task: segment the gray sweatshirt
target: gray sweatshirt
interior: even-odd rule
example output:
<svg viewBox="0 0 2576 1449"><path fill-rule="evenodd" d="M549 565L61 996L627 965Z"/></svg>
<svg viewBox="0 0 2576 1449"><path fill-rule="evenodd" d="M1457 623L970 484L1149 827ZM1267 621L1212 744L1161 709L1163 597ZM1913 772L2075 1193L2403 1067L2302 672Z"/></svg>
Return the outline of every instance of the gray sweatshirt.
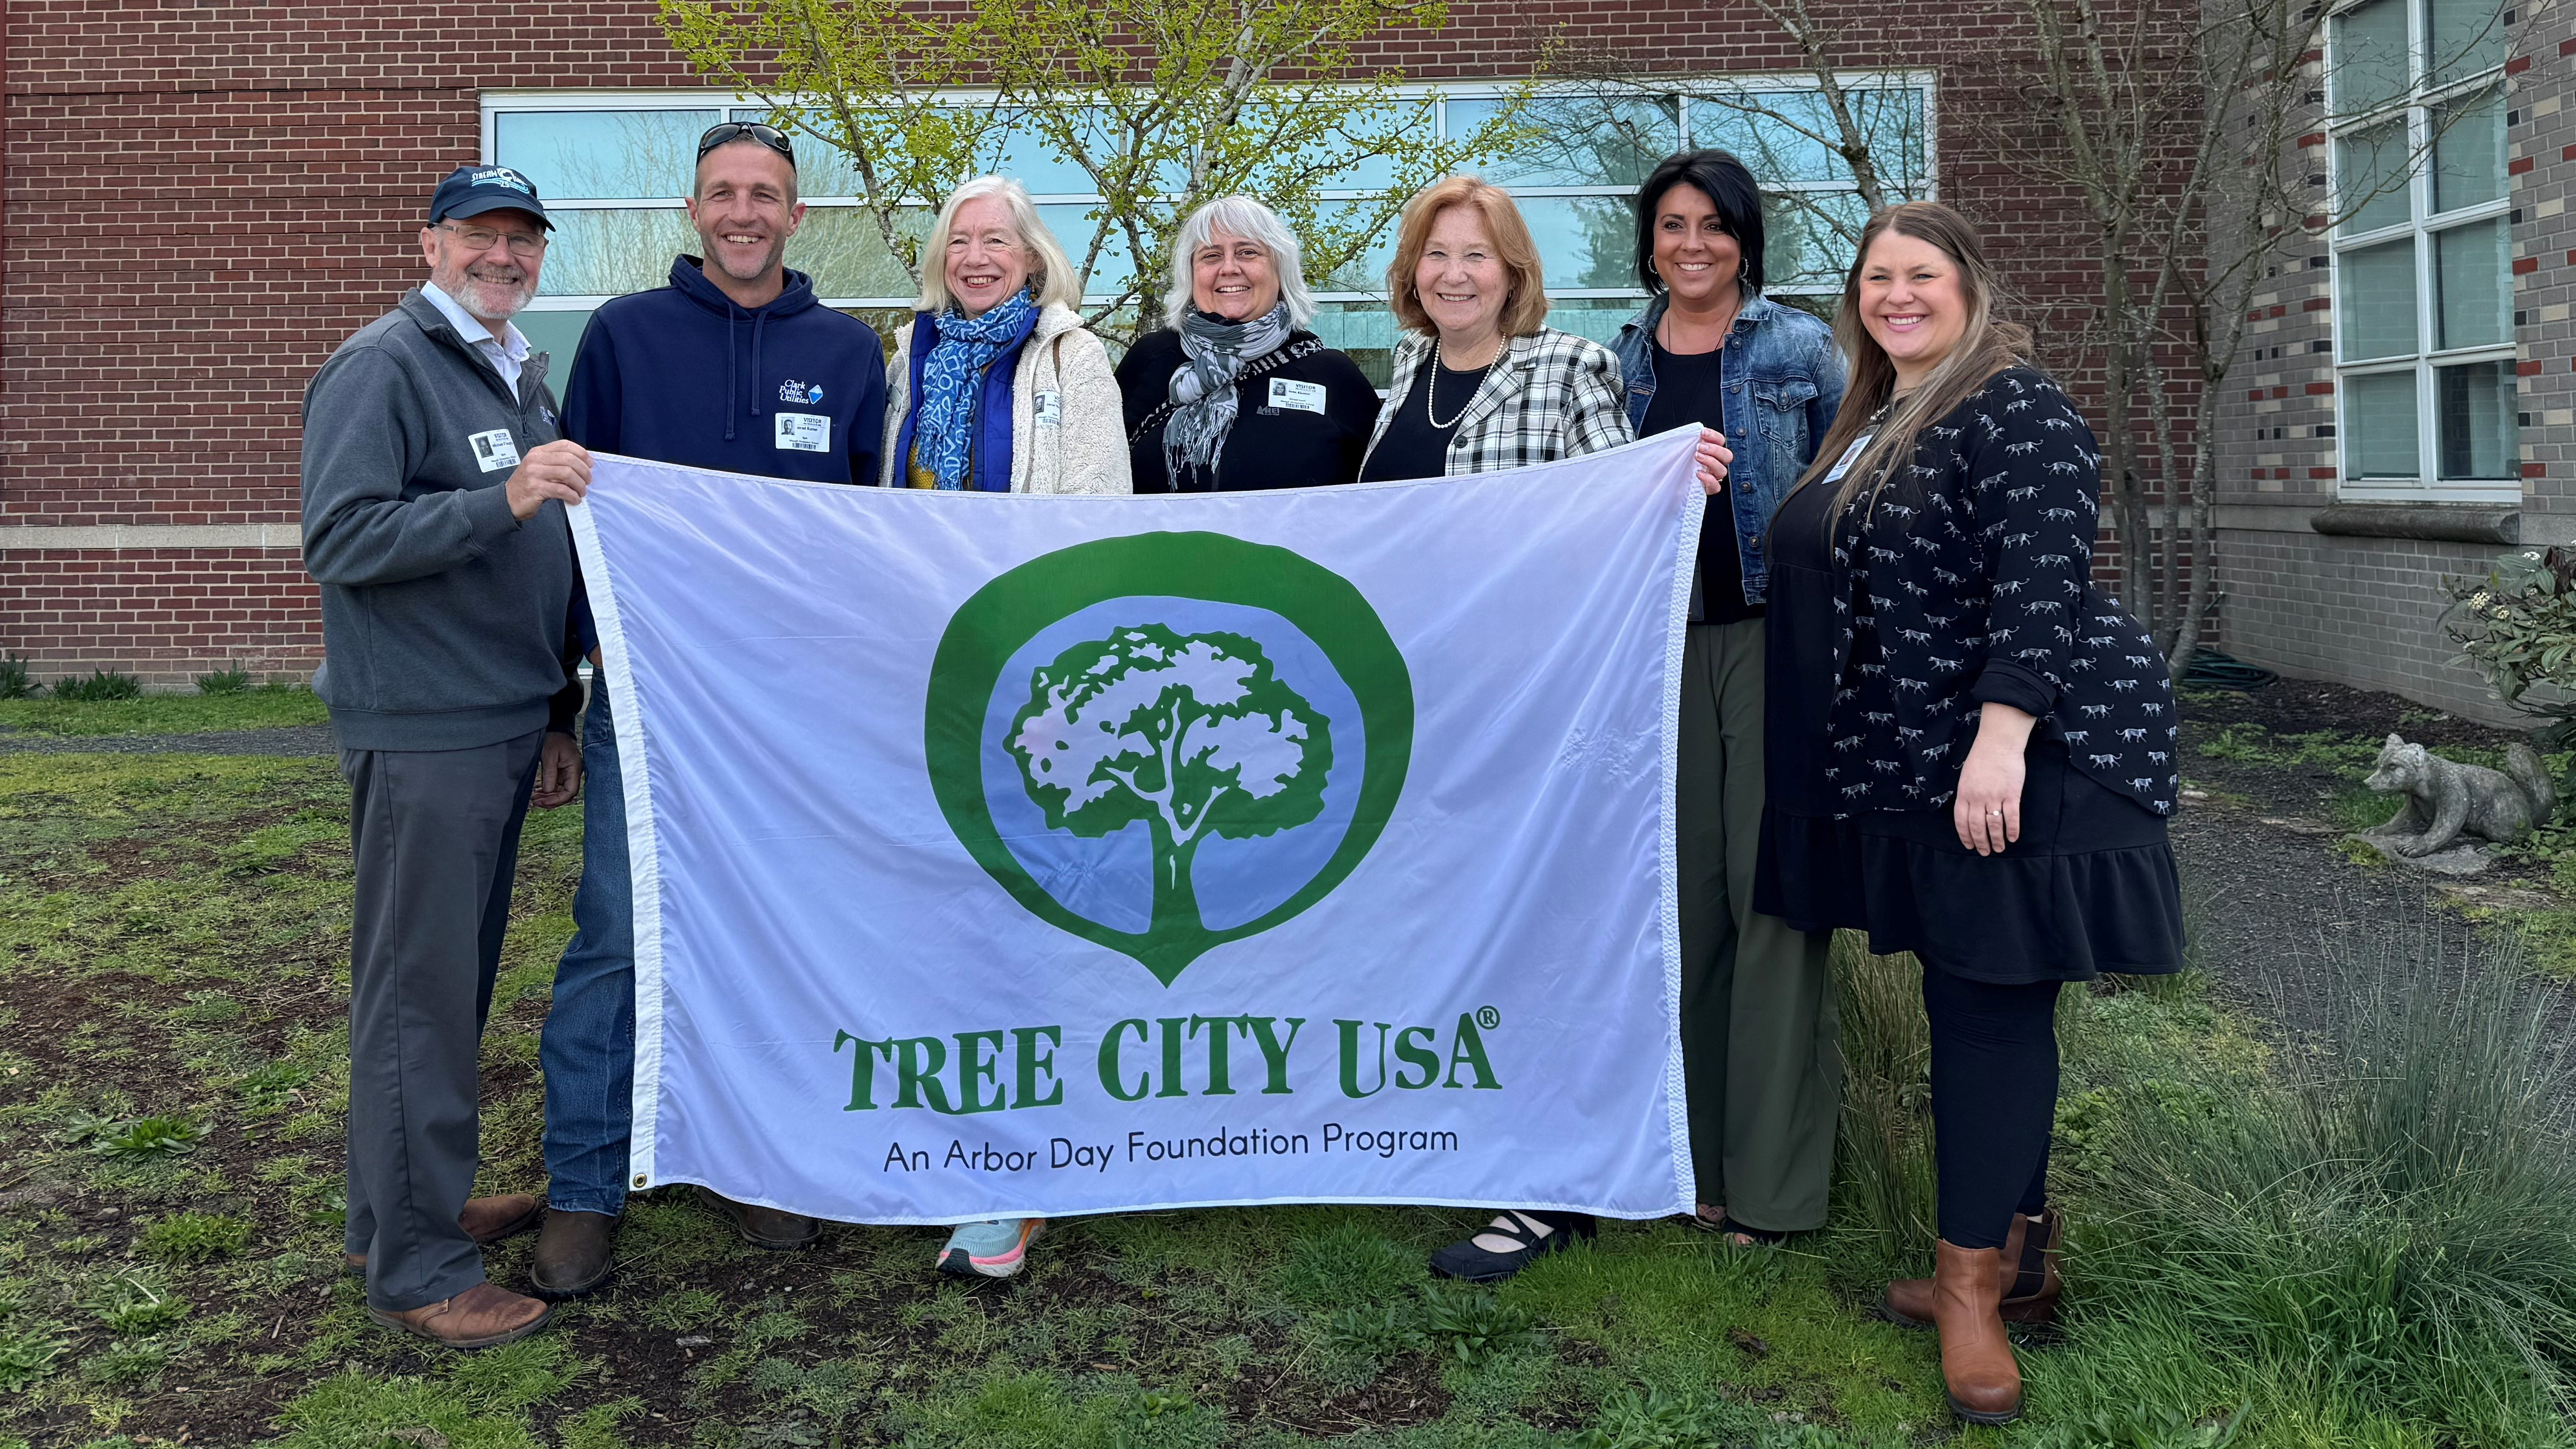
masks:
<svg viewBox="0 0 2576 1449"><path fill-rule="evenodd" d="M546 354L529 357L516 395L416 288L393 311L351 336L316 373L304 397L301 478L304 560L320 587L326 660L314 681L343 749L444 750L490 745L544 727L569 728L580 691L567 679L568 621L575 568L563 505L549 500L524 525L512 515L503 485L524 453L559 436L555 400L545 387Z"/></svg>

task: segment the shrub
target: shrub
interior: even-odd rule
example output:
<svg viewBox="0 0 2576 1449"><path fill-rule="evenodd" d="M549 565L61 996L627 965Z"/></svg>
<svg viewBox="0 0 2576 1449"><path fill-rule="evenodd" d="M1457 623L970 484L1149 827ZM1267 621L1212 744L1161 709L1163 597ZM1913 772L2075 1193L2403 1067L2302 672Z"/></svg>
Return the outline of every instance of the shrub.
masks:
<svg viewBox="0 0 2576 1449"><path fill-rule="evenodd" d="M180 1263L200 1262L237 1253L247 1242L251 1228L245 1221L225 1215L183 1212L162 1219L146 1229L137 1245L145 1255L167 1262Z"/></svg>
<svg viewBox="0 0 2576 1449"><path fill-rule="evenodd" d="M247 692L252 685L252 676L246 668L235 667L196 676L196 683L201 693L207 695L229 695Z"/></svg>
<svg viewBox="0 0 2576 1449"><path fill-rule="evenodd" d="M1437 1289L1428 1297L1422 1319L1423 1328L1437 1352L1471 1365L1491 1357L1515 1352L1537 1344L1534 1321L1526 1310L1500 1302L1493 1290L1446 1287Z"/></svg>
<svg viewBox="0 0 2576 1449"><path fill-rule="evenodd" d="M42 687L32 682L27 662L22 656L13 652L0 657L0 700L12 700L33 697Z"/></svg>
<svg viewBox="0 0 2576 1449"><path fill-rule="evenodd" d="M2330 937L2324 958L2282 963L2273 999L2304 998L2319 1024L2278 1051L2271 1087L2253 1092L2189 1059L2174 1064L2180 1087L2121 1093L2091 1104L2105 1203L2120 1210L2095 1224L2077 1265L2099 1308L2174 1320L2216 1352L2246 1355L2279 1379L2327 1383L2376 1410L2418 1421L2431 1441L2517 1442L2576 1405L2576 1190L2576 1080L2560 1026L2576 1008L2563 990L2531 981L2511 947L2479 941L2450 926L2423 925ZM2213 1130L2213 1104L2229 1102L2224 1130Z"/></svg>
<svg viewBox="0 0 2576 1449"><path fill-rule="evenodd" d="M143 692L140 681L134 676L99 669L86 676L68 676L55 682L51 687L53 697L62 700L86 702L111 701L138 698Z"/></svg>

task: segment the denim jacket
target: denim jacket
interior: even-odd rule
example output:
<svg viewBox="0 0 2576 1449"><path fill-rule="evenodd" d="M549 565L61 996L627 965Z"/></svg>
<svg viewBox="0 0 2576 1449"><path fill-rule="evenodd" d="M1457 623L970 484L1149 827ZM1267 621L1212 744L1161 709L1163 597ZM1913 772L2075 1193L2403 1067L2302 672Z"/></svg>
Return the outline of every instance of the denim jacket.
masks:
<svg viewBox="0 0 2576 1449"><path fill-rule="evenodd" d="M1828 326L1811 315L1755 294L1744 299L1726 344L1722 430L1734 456L1725 493L1735 525L1746 603L1761 603L1768 580L1762 542L1773 512L1811 462L1815 447L1833 420L1845 388L1845 372ZM1624 325L1614 348L1619 361L1631 426L1641 429L1656 388L1651 345L1668 300L1658 295L1637 318ZM1691 618L1705 617L1695 584Z"/></svg>

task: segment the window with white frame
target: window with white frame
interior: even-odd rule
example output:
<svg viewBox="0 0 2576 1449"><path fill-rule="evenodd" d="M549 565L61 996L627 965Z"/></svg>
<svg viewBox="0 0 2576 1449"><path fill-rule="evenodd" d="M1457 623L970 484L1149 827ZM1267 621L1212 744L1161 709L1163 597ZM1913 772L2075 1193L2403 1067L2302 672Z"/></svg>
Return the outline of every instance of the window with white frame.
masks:
<svg viewBox="0 0 2576 1449"><path fill-rule="evenodd" d="M1863 213L1846 160L1816 137L1832 133L1820 94L1794 77L1623 87L1617 96L1539 97L1546 140L1478 168L1514 194L1541 251L1554 326L1607 341L1640 304L1629 203L1638 181L1671 150L1722 145L1744 157L1766 191L1767 280L1772 294L1824 307L1836 293ZM690 184L696 136L722 119L765 119L767 107L700 91L680 94L485 93L483 157L530 175L557 226L536 299L517 321L565 376L588 315L610 297L661 285L675 254L699 250L681 201ZM799 188L809 214L787 251L787 265L811 274L825 304L861 315L889 337L913 302L915 286L862 206L845 156L798 136ZM1320 307L1315 330L1383 385L1395 331L1382 302L1382 277L1395 241L1391 224L1370 255L1332 277L1308 277ZM1892 184L1924 196L1931 190L1930 77L1908 73L1848 78ZM1099 225L1090 215L1100 203L1080 169L1024 136L1005 140L998 170L1023 182L1068 253L1080 262ZM1466 134L1504 103L1494 90L1457 86L1419 92L1424 124ZM1124 291L1132 266L1122 246L1104 246L1087 290L1103 300ZM1325 198L1366 199L1392 184L1383 163L1362 164ZM908 212L916 235L926 233L930 213Z"/></svg>
<svg viewBox="0 0 2576 1449"><path fill-rule="evenodd" d="M2496 0L2363 0L2331 18L2328 55L2333 189L2334 314L2344 497L2518 500L2520 493L2503 82L2507 38Z"/></svg>

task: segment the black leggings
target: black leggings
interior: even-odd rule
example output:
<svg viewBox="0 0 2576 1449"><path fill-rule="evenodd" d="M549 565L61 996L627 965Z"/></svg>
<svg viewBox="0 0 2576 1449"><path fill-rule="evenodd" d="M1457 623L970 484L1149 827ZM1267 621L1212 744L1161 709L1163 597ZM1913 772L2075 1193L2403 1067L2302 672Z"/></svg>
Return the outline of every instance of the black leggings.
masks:
<svg viewBox="0 0 2576 1449"><path fill-rule="evenodd" d="M2059 1085L2059 1059L2053 1019L2061 981L2005 985L1970 980L1925 963L1922 988L1929 1025L1932 1104L1936 1130L1939 1234L1952 1245L1968 1249L2001 1248L2014 1212L2036 1216L2045 1205L2047 1162Z"/></svg>

